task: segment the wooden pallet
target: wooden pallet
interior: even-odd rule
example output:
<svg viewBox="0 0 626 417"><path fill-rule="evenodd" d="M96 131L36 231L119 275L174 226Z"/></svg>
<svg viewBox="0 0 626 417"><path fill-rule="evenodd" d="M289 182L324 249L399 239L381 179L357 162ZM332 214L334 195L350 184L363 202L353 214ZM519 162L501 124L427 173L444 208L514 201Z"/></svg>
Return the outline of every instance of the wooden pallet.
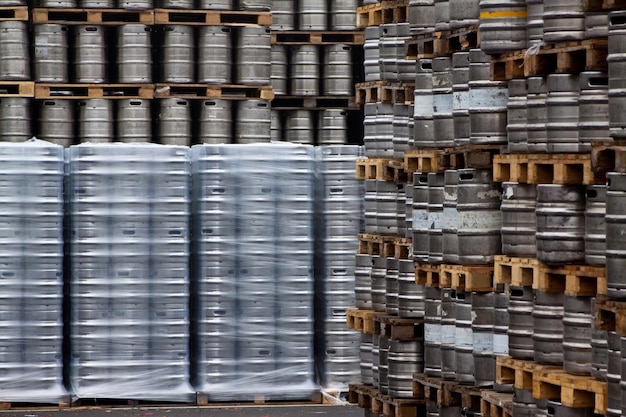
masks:
<svg viewBox="0 0 626 417"><path fill-rule="evenodd" d="M69 395L58 398L58 402L39 403L29 402L21 402L13 401L15 402L3 401L0 402L0 410L10 410L21 411L42 409L49 410L52 408L57 409L66 409L72 406L72 401Z"/></svg>
<svg viewBox="0 0 626 417"><path fill-rule="evenodd" d="M538 371L549 372L562 370L560 366L542 365L532 361L516 359L499 355L496 359L496 384L507 385L512 384L516 389L527 390L532 390L534 381L534 373Z"/></svg>
<svg viewBox="0 0 626 417"><path fill-rule="evenodd" d="M181 98L198 98L219 99L242 100L252 99L271 100L274 98L274 93L271 85L262 85L256 86L252 85L210 84L156 84L154 96L158 98L178 97Z"/></svg>
<svg viewBox="0 0 626 417"><path fill-rule="evenodd" d="M401 260L412 259L412 239L400 237L393 237L392 239L388 239L384 241L383 246L383 252L385 257L390 257Z"/></svg>
<svg viewBox="0 0 626 417"><path fill-rule="evenodd" d="M481 395L481 404L480 409L482 417L512 417L513 415L512 407L513 401L513 394L507 393L501 393L489 390L482 390Z"/></svg>
<svg viewBox="0 0 626 417"><path fill-rule="evenodd" d="M388 103L394 103L411 104L413 101L414 83L405 83L385 81L372 81L355 84L356 94L356 103L360 105L379 102Z"/></svg>
<svg viewBox="0 0 626 417"><path fill-rule="evenodd" d="M120 25L132 23L151 25L155 23L155 15L152 9L141 10L121 9L90 9L68 8L33 8L31 12L33 24L50 23L70 25L85 24L110 25Z"/></svg>
<svg viewBox="0 0 626 417"><path fill-rule="evenodd" d="M168 25L172 24L193 25L211 25L234 26L246 26L251 25L268 27L272 24L271 12L267 11L236 11L214 10L192 10L170 9L154 9L154 23Z"/></svg>
<svg viewBox="0 0 626 417"><path fill-rule="evenodd" d="M150 99L154 97L154 84L59 84L35 83L35 98L41 99L50 98L77 99L99 98L120 99L137 98L146 99Z"/></svg>
<svg viewBox="0 0 626 417"><path fill-rule="evenodd" d="M28 6L0 6L0 20L9 20L28 21L29 17Z"/></svg>
<svg viewBox="0 0 626 417"><path fill-rule="evenodd" d="M388 174L387 167L392 158L361 158L356 160L356 179L370 179L391 181L394 179Z"/></svg>
<svg viewBox="0 0 626 417"><path fill-rule="evenodd" d="M434 149L432 150L413 150L405 151L404 156L404 168L408 176L416 172L437 172L441 173L450 168L450 163L449 154L443 150Z"/></svg>
<svg viewBox="0 0 626 417"><path fill-rule="evenodd" d="M467 168L482 169L492 169L494 157L506 151L506 146L490 145L469 145L458 147L445 149L449 163L451 169L463 169Z"/></svg>
<svg viewBox="0 0 626 417"><path fill-rule="evenodd" d="M279 31L272 31L271 36L271 43L279 45L333 45L337 44L348 45L364 45L364 35L363 31Z"/></svg>
<svg viewBox="0 0 626 417"><path fill-rule="evenodd" d="M384 0L373 4L361 6L357 8L357 28L362 29L371 26L376 26L388 23L399 23L408 22L408 4L407 0Z"/></svg>
<svg viewBox="0 0 626 417"><path fill-rule="evenodd" d="M369 234L365 233L363 234L359 234L358 237L359 243L358 254L364 254L380 256L384 256L385 252L385 239L391 239L391 236L386 236L374 234Z"/></svg>
<svg viewBox="0 0 626 417"><path fill-rule="evenodd" d="M395 398L379 393L373 400L372 411L380 413L384 417L420 417L424 415L425 410L423 407L424 400L416 398L411 399Z"/></svg>
<svg viewBox="0 0 626 417"><path fill-rule="evenodd" d="M348 329L352 329L366 334L374 334L374 318L375 310L365 310L352 308L346 310L346 325Z"/></svg>
<svg viewBox="0 0 626 417"><path fill-rule="evenodd" d="M495 155L493 161L493 171L494 182L515 182L526 183L528 180L528 154L502 154L500 155Z"/></svg>
<svg viewBox="0 0 626 417"><path fill-rule="evenodd" d="M537 259L531 258L514 258L501 255L496 255L494 259L494 284L508 284L514 286L532 286L539 274L540 263Z"/></svg>
<svg viewBox="0 0 626 417"><path fill-rule="evenodd" d="M356 103L355 96L334 96L312 97L311 97L276 95L273 99L272 104L272 110L293 110L297 109L316 110L324 110L330 108L337 109L356 110L361 108Z"/></svg>
<svg viewBox="0 0 626 417"><path fill-rule="evenodd" d="M394 182L401 183L407 183L409 179L405 169L404 161L400 160L391 160L387 166L387 176L391 178ZM411 181L412 183L412 176Z"/></svg>
<svg viewBox="0 0 626 417"><path fill-rule="evenodd" d="M439 31L432 33L427 33L418 35L406 43L406 55L407 59L417 59L438 57L451 55L456 52L465 51L480 47L480 36L477 25L446 31Z"/></svg>
<svg viewBox="0 0 626 417"><path fill-rule="evenodd" d="M348 391L348 402L352 404L357 404L359 408L367 409L372 410L372 398L376 397L378 393L373 386L369 385L361 384L350 384Z"/></svg>
<svg viewBox="0 0 626 417"><path fill-rule="evenodd" d="M35 86L34 82L30 81L0 81L0 97L35 97Z"/></svg>
<svg viewBox="0 0 626 417"><path fill-rule="evenodd" d="M255 395L250 394L249 398L238 399L235 401L216 401L211 398L211 393L205 392L200 392L196 393L196 401L195 406L226 406L233 405L241 406L242 403L248 403L256 405L298 405L319 404L323 403L321 391L313 391L308 395L308 399L293 400L281 399L282 395L280 394L266 394L268 395L260 394Z"/></svg>
<svg viewBox="0 0 626 417"><path fill-rule="evenodd" d="M626 302L609 300L603 297L596 300L596 309L595 313L596 327L601 330L613 331L623 337L626 337Z"/></svg>
<svg viewBox="0 0 626 417"><path fill-rule="evenodd" d="M546 76L553 73L577 73L592 70L606 71L608 67L606 59L608 52L608 41L604 39L588 39L590 40L560 42L544 45L534 55L526 50L512 52L503 54L492 58L490 66L490 75L492 80L499 81L507 81L514 78L522 78L532 76Z"/></svg>
<svg viewBox="0 0 626 417"><path fill-rule="evenodd" d="M569 296L578 296L582 297L589 296L605 295L607 290L606 267L598 267L582 265L567 265L560 267L551 267L544 264L540 263L537 279L533 283L533 288L545 292L554 292L563 293Z"/></svg>
<svg viewBox="0 0 626 417"><path fill-rule="evenodd" d="M490 265L486 266L454 265L440 265L440 279L441 287L446 288L451 288L462 291L473 292L489 292L493 291L494 285L494 267Z"/></svg>
<svg viewBox="0 0 626 417"><path fill-rule="evenodd" d="M594 408L595 413L604 414L606 410L607 402L607 382L598 380L589 376L583 376L570 374L564 371L546 370L536 370L533 374L533 397L545 399L560 399L561 404L567 407L578 408Z"/></svg>
<svg viewBox="0 0 626 417"><path fill-rule="evenodd" d="M415 268L415 279L417 284L420 285L437 288L441 288L440 287L441 270L440 265L435 265L424 263L416 263Z"/></svg>
<svg viewBox="0 0 626 417"><path fill-rule="evenodd" d="M476 412L480 411L480 405L481 389L477 387L465 385L455 381L450 381L435 377L431 377L422 373L417 373L413 375L413 392L415 397L422 398L434 402L441 407L462 407L467 410L475 411Z"/></svg>
<svg viewBox="0 0 626 417"><path fill-rule="evenodd" d="M391 340L408 341L415 340L423 340L424 334L424 319L401 318L383 313L376 313L373 318L374 324L374 334L382 335L385 336Z"/></svg>

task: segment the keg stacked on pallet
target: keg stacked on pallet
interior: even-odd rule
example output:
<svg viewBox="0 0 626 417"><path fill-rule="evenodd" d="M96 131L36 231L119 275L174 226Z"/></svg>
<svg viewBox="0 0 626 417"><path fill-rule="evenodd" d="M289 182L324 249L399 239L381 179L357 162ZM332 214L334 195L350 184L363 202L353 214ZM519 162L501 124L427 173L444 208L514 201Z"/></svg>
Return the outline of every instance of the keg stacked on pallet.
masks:
<svg viewBox="0 0 626 417"><path fill-rule="evenodd" d="M512 383L514 392L512 414L522 416L611 414L607 404L607 333L595 329L593 300L606 294L605 245L608 240L605 219L608 192L603 171L610 168L595 165L598 154L610 145L607 59L608 11L600 9L585 10L586 2L529 2L510 2L507 8L481 1L481 47L492 55L491 79L508 81L508 154L494 156L494 178L502 183L502 254L495 261L495 284L509 287L509 356L498 358L496 373L498 388Z"/></svg>
<svg viewBox="0 0 626 417"><path fill-rule="evenodd" d="M270 101L273 97L270 81L270 1L244 1L237 10L233 1L214 2L166 1L155 4L150 1L44 1L37 2L30 10L25 6L4 6L0 43L9 55L2 77L3 99L0 105L3 109L3 139L13 141L20 141L33 135L64 146L82 142L151 142L179 145L198 143L246 143L270 140Z"/></svg>
<svg viewBox="0 0 626 417"><path fill-rule="evenodd" d="M355 101L354 82L362 79L362 56L363 32L356 27L355 11L360 1L356 0L327 1L323 0L302 0L298 2L281 0L272 2L272 54L271 82L276 96L272 106L272 139L304 144L326 145L359 144L360 140L361 111Z"/></svg>

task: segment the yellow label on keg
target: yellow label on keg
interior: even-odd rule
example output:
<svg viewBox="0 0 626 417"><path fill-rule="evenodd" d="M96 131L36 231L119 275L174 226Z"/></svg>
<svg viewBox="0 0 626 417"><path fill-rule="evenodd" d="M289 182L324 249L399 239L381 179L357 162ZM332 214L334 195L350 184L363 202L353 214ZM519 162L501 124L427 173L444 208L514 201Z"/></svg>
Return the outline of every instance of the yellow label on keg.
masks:
<svg viewBox="0 0 626 417"><path fill-rule="evenodd" d="M527 18L527 11L522 9L523 10L511 10L489 11L484 11L480 13L480 19L501 18Z"/></svg>

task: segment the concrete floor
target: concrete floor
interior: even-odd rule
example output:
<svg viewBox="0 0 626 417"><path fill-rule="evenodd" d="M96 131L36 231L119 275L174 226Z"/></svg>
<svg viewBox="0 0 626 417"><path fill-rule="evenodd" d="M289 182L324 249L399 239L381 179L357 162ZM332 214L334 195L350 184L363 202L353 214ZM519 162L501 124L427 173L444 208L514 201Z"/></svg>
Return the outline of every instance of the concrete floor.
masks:
<svg viewBox="0 0 626 417"><path fill-rule="evenodd" d="M352 405L274 405L268 406L196 407L176 407L140 408L136 409L128 408L82 408L62 410L55 409L47 410L6 410L0 411L0 417L206 417L344 417L364 417L364 410Z"/></svg>

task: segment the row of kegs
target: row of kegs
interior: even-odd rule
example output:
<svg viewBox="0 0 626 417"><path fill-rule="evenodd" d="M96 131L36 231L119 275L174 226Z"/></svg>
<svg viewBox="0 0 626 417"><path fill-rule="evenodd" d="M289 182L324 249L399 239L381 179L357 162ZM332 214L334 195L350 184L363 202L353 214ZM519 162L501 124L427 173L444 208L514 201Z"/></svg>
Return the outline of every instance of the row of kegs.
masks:
<svg viewBox="0 0 626 417"><path fill-rule="evenodd" d="M91 99L79 100L54 98L41 100L25 98L1 98L0 103L0 141L21 142L33 136L67 147L75 143L90 142L94 143L113 142L151 142L174 145L188 145L196 143L239 143L270 142L271 117L270 102L262 100L231 101L227 100L190 100L178 98L150 99Z"/></svg>
<svg viewBox="0 0 626 417"><path fill-rule="evenodd" d="M110 8L133 9L149 9L154 7L178 9L191 9L196 8L206 10L226 10L265 11L270 10L273 1L269 0L167 0L74 0L10 0L2 4L6 5L29 6L45 8Z"/></svg>
<svg viewBox="0 0 626 417"><path fill-rule="evenodd" d="M271 137L273 141L284 141L294 143L318 145L341 145L349 143L348 131L351 124L351 117L348 111L341 109L327 109L318 111L303 109L283 111L272 110L271 115Z"/></svg>
<svg viewBox="0 0 626 417"><path fill-rule="evenodd" d="M614 217L618 213L621 182L619 174L610 174L610 186L596 185L588 186L546 184L494 183L490 169L460 169L437 173L414 173L413 184L400 184L388 181L366 180L365 211L365 232L411 237L413 241L413 257L416 262L435 264L482 264L493 262L495 255L502 254L513 257L534 257L547 264L580 264L605 265L608 257L619 263L621 239L613 233L608 241L606 223L620 224ZM607 196L611 196L611 211L607 210ZM615 247L615 253L610 252L606 247Z"/></svg>
<svg viewBox="0 0 626 417"><path fill-rule="evenodd" d="M33 80L37 82L122 83L150 83L155 81L177 83L212 83L269 84L271 60L270 29L257 26L245 26L241 27L173 25L154 27L138 24L131 24L114 27L95 25L79 25L71 27L59 24L38 24L32 26L32 66L29 28L27 22L13 21L0 21L0 49L5 57L0 65L0 80Z"/></svg>
<svg viewBox="0 0 626 417"><path fill-rule="evenodd" d="M271 0L272 26L273 30L289 31L298 30L304 31L325 30L356 30L356 22L355 11L360 4L360 0Z"/></svg>
<svg viewBox="0 0 626 417"><path fill-rule="evenodd" d="M354 95L354 76L357 68L353 66L353 58L354 52L350 46L341 44L324 46L312 45L303 45L290 47L283 45L271 45L271 84L276 95L319 96L323 95L332 96L343 95L350 96Z"/></svg>

